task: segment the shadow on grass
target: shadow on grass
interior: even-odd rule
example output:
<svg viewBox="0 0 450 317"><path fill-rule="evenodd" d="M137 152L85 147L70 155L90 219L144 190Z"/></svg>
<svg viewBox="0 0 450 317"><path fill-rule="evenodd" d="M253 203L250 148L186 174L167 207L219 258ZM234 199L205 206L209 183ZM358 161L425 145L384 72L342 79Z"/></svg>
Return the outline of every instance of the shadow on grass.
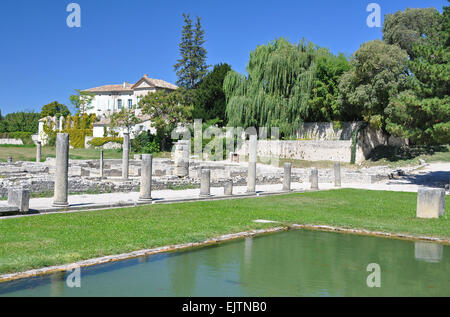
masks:
<svg viewBox="0 0 450 317"><path fill-rule="evenodd" d="M406 160L410 160L416 158L420 156L427 155L431 156L438 153L442 153L449 152L449 147L444 145L440 146L427 146L405 147L398 147L388 146L382 145L375 148L371 153L368 160L375 162L383 159L390 162L394 162Z"/></svg>

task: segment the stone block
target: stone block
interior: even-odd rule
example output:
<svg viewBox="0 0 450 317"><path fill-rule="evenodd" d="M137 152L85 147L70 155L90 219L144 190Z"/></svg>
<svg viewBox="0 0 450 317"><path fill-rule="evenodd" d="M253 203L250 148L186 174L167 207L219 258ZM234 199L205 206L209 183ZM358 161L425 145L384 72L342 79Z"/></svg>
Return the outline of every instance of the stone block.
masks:
<svg viewBox="0 0 450 317"><path fill-rule="evenodd" d="M27 212L29 211L30 191L28 190L23 189L19 188L10 188L8 192L8 205L19 208L19 212Z"/></svg>
<svg viewBox="0 0 450 317"><path fill-rule="evenodd" d="M442 260L443 250L443 245L434 243L424 242L418 241L416 242L415 243L415 259L431 263L436 263L441 261Z"/></svg>
<svg viewBox="0 0 450 317"><path fill-rule="evenodd" d="M445 190L442 188L430 188L422 187L418 189L417 205L416 216L419 218L438 218L445 214Z"/></svg>

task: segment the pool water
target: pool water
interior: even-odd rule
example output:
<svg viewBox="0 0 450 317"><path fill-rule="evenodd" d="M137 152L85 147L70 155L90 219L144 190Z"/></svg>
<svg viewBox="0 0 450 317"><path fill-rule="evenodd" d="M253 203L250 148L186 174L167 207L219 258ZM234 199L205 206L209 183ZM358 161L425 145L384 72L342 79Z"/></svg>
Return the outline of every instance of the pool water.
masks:
<svg viewBox="0 0 450 317"><path fill-rule="evenodd" d="M0 284L0 296L239 296L263 297L268 296L450 296L450 246L430 243L306 230L293 230L285 232L254 237L186 251L161 254L82 268L80 276L81 287L69 287L66 281L71 272L66 272L14 281ZM367 269L372 262L379 268L379 272Z"/></svg>

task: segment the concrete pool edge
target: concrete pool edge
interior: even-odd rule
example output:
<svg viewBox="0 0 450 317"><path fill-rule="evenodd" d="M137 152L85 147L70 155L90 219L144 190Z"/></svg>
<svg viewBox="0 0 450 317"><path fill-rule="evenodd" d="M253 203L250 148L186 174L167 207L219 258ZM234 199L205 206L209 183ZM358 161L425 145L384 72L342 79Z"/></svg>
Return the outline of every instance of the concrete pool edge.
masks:
<svg viewBox="0 0 450 317"><path fill-rule="evenodd" d="M305 229L321 231L342 233L359 235L364 236L384 237L385 238L397 239L413 241L423 241L432 243L432 242L441 244L450 245L450 240L435 237L423 236L417 236L406 234L400 233L396 233L377 231L373 231L365 229L351 228L338 227L326 225L299 224L298 224L289 225L289 229Z"/></svg>
<svg viewBox="0 0 450 317"><path fill-rule="evenodd" d="M19 272L0 275L0 283L23 279L32 277L45 275L70 270L77 267L86 267L113 262L130 259L162 253L185 250L193 248L206 246L242 238L266 234L284 231L287 231L289 228L285 226L278 226L278 227L263 229L253 230L236 233L222 235L218 237L207 239L201 242L186 243L182 244L165 246L119 254L83 260L73 263L53 266Z"/></svg>

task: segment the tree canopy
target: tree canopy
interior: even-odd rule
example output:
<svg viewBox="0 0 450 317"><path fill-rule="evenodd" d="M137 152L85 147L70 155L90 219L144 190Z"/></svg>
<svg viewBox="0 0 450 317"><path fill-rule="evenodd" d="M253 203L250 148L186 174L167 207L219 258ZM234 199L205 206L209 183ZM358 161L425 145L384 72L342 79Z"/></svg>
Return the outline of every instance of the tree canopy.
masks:
<svg viewBox="0 0 450 317"><path fill-rule="evenodd" d="M201 20L198 16L194 28L192 20L188 14L183 14L185 24L183 27L181 41L179 45L180 54L180 58L174 66L174 68L178 77L177 85L187 89L193 89L206 74L208 70L208 67L206 63L206 59L207 51L203 46L205 42L204 35L205 33L201 25Z"/></svg>
<svg viewBox="0 0 450 317"><path fill-rule="evenodd" d="M302 41L297 45L290 43L286 40L281 38L266 45L258 46L255 51L251 52L247 68L248 78L231 70L227 75L224 81L224 89L227 100L226 114L231 126L241 126L245 127L254 126L279 127L282 134L290 134L299 128L303 120L308 114L308 102L314 82L314 76L316 69L315 56L318 48L313 44Z"/></svg>
<svg viewBox="0 0 450 317"><path fill-rule="evenodd" d="M217 119L224 123L226 122L226 118L225 114L226 104L225 94L223 90L223 83L226 75L231 70L231 66L225 63L215 65L212 71L207 74L195 88L194 99L194 105L193 118L200 119L207 121L213 119Z"/></svg>
<svg viewBox="0 0 450 317"><path fill-rule="evenodd" d="M340 95L339 99L341 110L345 117L354 120L363 120L370 123L374 127L381 128L385 128L385 115L384 110L388 105L391 96L394 96L405 88L408 73L407 66L408 56L406 52L396 45L389 45L380 40L375 40L363 44L358 51L355 52L351 59L352 69L344 74L340 80L339 87Z"/></svg>
<svg viewBox="0 0 450 317"><path fill-rule="evenodd" d="M63 105L56 101L53 102L43 106L41 112L40 117L43 118L48 116L52 117L57 116L63 116L65 117L71 114L67 106Z"/></svg>

